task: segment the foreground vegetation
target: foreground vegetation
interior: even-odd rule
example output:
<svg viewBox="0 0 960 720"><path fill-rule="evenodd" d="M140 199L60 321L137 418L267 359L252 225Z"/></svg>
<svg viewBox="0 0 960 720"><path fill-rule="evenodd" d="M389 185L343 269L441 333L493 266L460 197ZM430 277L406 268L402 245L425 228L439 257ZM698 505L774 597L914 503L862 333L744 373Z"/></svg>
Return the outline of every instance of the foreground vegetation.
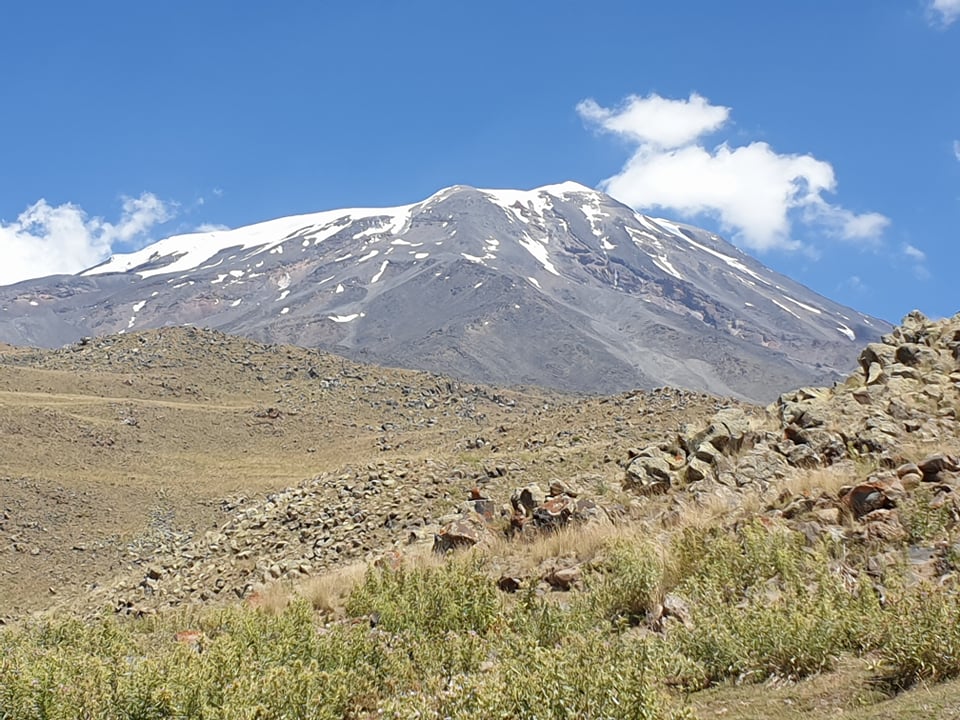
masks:
<svg viewBox="0 0 960 720"><path fill-rule="evenodd" d="M241 607L133 620L48 620L0 632L0 718L621 718L690 718L689 694L720 684L800 679L832 669L845 657L866 657L877 681L888 692L960 675L960 586L953 580L933 586L911 579L895 566L881 577L864 572L862 563L840 544L807 545L801 535L775 523L755 521L731 529L681 530L664 546L633 536L614 535L602 544L584 579L583 593L539 595L532 586L507 595L496 588L485 557L473 553L436 563L409 563L370 569L346 594L342 618L333 620L316 598L295 600L279 611Z"/></svg>

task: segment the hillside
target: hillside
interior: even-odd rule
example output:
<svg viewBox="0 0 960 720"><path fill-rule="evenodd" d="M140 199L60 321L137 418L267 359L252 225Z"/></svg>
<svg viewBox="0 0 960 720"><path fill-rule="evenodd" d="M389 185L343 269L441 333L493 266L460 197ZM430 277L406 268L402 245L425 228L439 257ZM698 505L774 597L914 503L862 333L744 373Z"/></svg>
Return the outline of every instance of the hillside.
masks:
<svg viewBox="0 0 960 720"><path fill-rule="evenodd" d="M0 354L0 473L8 515L5 534L10 544L0 556L0 615L45 607L52 597L73 597L132 564L146 562L154 545L171 548L224 523L245 500L322 476L333 485L365 486L371 473L394 476L395 488L377 503L409 515L390 534L382 528L349 554L356 558L433 523L476 484L545 481L553 474L568 475L567 467L612 486L620 480L617 460L623 447L668 436L670 428L712 412L722 401L703 395L673 390L600 399L538 391L499 390L417 372L383 369L292 346L267 346L209 330L166 328L94 340L55 351L22 350ZM365 500L350 494L348 506Z"/></svg>
<svg viewBox="0 0 960 720"><path fill-rule="evenodd" d="M78 688L58 700L64 708L99 707L113 656L142 658L118 690L123 701L153 708L154 716L229 717L243 707L260 717L687 717L953 717L960 691L954 679L960 615L960 495L960 316L934 323L915 312L883 340L862 349L859 370L831 388L805 388L784 394L767 408L670 388L597 397L463 384L434 375L368 366L309 349L263 345L210 330L168 328L96 339L57 350L14 349L0 352L0 473L4 502L0 534L0 611L6 620L0 715L44 697L29 680L47 672Z"/></svg>

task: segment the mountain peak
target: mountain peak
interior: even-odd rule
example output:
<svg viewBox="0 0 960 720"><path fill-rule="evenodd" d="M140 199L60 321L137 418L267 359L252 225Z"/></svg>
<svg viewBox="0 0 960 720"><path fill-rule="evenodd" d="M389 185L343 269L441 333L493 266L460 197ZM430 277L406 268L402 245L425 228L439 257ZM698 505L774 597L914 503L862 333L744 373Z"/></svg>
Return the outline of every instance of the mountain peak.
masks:
<svg viewBox="0 0 960 720"><path fill-rule="evenodd" d="M451 186L416 204L385 208L348 208L282 218L230 230L172 236L132 253L118 255L74 278L38 279L0 290L0 341L57 346L85 336L177 324L195 324L269 341L320 347L390 365L426 369L481 382L539 384L575 391L602 392L670 385L765 401L786 389L827 381L852 367L857 345L879 338L889 325L837 304L776 273L708 231L642 215L580 183L569 181L527 190Z"/></svg>

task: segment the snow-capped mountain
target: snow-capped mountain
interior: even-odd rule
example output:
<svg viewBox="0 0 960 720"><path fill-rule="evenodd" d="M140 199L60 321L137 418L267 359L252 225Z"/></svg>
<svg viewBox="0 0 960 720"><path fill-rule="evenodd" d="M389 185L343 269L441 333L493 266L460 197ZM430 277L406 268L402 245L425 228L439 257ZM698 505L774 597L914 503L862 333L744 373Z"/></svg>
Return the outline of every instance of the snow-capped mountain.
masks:
<svg viewBox="0 0 960 720"><path fill-rule="evenodd" d="M774 272L710 232L637 213L600 192L569 182L525 191L449 187L416 204L391 208L345 209L282 218L237 229L173 236L129 254L120 254L77 275L42 278L0 288L0 341L56 347L84 336L187 323L208 326L262 340L317 346L370 361L442 372L477 381L538 384L580 391L610 391L670 384L766 401L784 389L826 379L853 366L858 348L890 329L888 324L839 305Z"/></svg>

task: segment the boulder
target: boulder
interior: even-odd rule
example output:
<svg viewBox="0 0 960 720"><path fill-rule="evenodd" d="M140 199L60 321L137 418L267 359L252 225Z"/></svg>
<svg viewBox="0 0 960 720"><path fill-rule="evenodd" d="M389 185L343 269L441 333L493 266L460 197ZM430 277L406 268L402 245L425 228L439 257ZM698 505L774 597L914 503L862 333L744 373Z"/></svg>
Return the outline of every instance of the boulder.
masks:
<svg viewBox="0 0 960 720"><path fill-rule="evenodd" d="M883 343L870 343L861 352L858 359L859 363L865 374L869 377L870 369L873 365L877 365L880 370L886 366L892 365L896 360L895 348L890 345Z"/></svg>
<svg viewBox="0 0 960 720"><path fill-rule="evenodd" d="M558 479L555 479L550 482L549 488L548 497L554 497L562 495L565 495L576 498L579 494L571 488L568 484L563 481Z"/></svg>
<svg viewBox="0 0 960 720"><path fill-rule="evenodd" d="M543 492L538 485L534 483L521 488L517 488L511 495L510 501L515 512L528 516L532 515L535 508L543 503L545 498Z"/></svg>
<svg viewBox="0 0 960 720"><path fill-rule="evenodd" d="M703 443L708 443L720 453L730 455L737 453L747 445L751 444L750 421L740 408L725 408L716 413L705 429L684 440L683 444L688 455L693 455L697 453Z"/></svg>
<svg viewBox="0 0 960 720"><path fill-rule="evenodd" d="M957 458L941 453L937 453L926 458L918 464L918 469L922 473L924 482L936 482L942 480L941 475L945 473L952 473L960 471L960 465Z"/></svg>
<svg viewBox="0 0 960 720"><path fill-rule="evenodd" d="M489 539L489 531L480 518L466 517L451 521L444 525L435 535L433 548L434 552L445 553L456 549L475 546Z"/></svg>
<svg viewBox="0 0 960 720"><path fill-rule="evenodd" d="M543 578L554 590L567 591L571 589L581 578L581 572L579 567L575 566L554 569L545 574Z"/></svg>
<svg viewBox="0 0 960 720"><path fill-rule="evenodd" d="M665 492L670 488L672 481L670 466L667 459L668 453L657 448L647 448L631 461L627 469L624 484L625 489L633 490L645 494L657 494Z"/></svg>
<svg viewBox="0 0 960 720"><path fill-rule="evenodd" d="M533 510L533 521L536 527L543 530L558 529L566 525L576 510L576 501L572 498L560 496L546 501Z"/></svg>
<svg viewBox="0 0 960 720"><path fill-rule="evenodd" d="M903 493L903 489L899 479L873 479L855 486L846 491L841 497L843 504L850 510L854 517L860 519L879 509L891 509L896 507L896 501Z"/></svg>

